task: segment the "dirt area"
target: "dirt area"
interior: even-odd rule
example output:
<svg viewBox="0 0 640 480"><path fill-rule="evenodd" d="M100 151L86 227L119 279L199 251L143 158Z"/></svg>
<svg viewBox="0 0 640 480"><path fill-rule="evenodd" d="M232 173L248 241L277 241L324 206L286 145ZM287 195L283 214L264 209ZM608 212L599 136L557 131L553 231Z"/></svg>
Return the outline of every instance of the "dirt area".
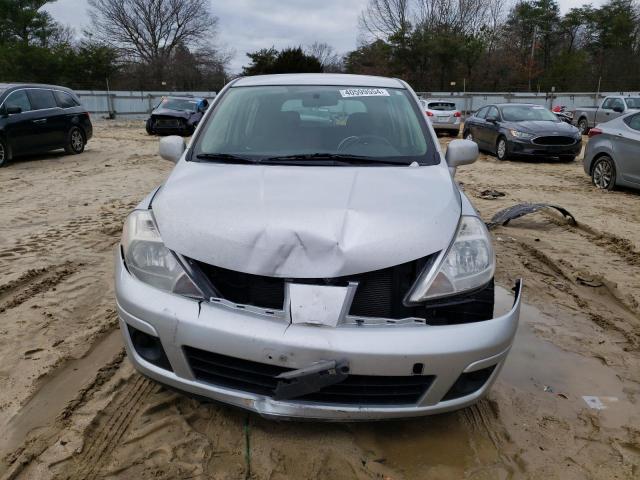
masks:
<svg viewBox="0 0 640 480"><path fill-rule="evenodd" d="M593 189L580 163L503 162L484 155L477 164L459 169L457 178L487 221L498 210L522 201L549 202L568 208L579 222L572 227L554 213L540 212L494 230L498 259L498 309L507 310L515 278L525 278L525 301L516 342L500 378L488 397L473 407L446 415L381 423L335 424L275 422L225 406L203 403L168 390L136 374L124 355L114 312L112 258L124 217L146 193L162 182L173 166L156 155L158 139L146 136L141 122L96 124L96 135L83 155L72 157L56 154L20 160L0 170L0 451L0 479L131 479L282 479L286 478L349 479L632 479L640 477L640 193L628 191L602 192ZM498 190L506 195L493 200L479 198L484 190Z"/></svg>

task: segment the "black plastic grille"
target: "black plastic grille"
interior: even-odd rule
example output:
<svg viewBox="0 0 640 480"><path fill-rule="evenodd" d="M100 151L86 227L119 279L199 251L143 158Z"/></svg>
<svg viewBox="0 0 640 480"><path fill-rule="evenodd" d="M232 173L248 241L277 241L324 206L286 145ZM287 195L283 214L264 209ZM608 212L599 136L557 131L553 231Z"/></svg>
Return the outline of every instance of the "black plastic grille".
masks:
<svg viewBox="0 0 640 480"><path fill-rule="evenodd" d="M425 319L428 324L440 325L466 323L491 319L493 315L494 301L494 285L493 281L477 291L469 292L434 302L411 306L404 305L403 300L431 257L425 257L420 259L388 268L350 276L325 279L287 279L248 274L218 267L199 262L193 262L207 277L223 298L237 304L255 306L261 308L279 310L284 308L285 281L290 281L328 285L347 285L349 281L356 281L358 285L349 314L360 317L376 317L388 319L399 319L413 317Z"/></svg>
<svg viewBox="0 0 640 480"><path fill-rule="evenodd" d="M567 146L575 144L577 141L575 138L566 136L542 136L534 139L531 141L535 144L541 145L560 146Z"/></svg>
<svg viewBox="0 0 640 480"><path fill-rule="evenodd" d="M350 375L342 382L326 387L315 393L299 397L294 400L324 403L368 405L402 405L415 404L426 391L435 377L428 375L394 376L378 376ZM278 382L276 376L291 369L222 355L186 346L184 351L196 379L214 385L266 396L273 396Z"/></svg>

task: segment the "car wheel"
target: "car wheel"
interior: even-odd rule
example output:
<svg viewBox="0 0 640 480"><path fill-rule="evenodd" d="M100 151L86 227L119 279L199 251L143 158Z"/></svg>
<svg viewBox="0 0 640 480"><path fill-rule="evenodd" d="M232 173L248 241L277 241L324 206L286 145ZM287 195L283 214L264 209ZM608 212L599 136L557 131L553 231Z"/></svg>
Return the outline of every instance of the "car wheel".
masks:
<svg viewBox="0 0 640 480"><path fill-rule="evenodd" d="M152 119L148 119L145 126L147 134L150 135L154 135L153 125L152 124Z"/></svg>
<svg viewBox="0 0 640 480"><path fill-rule="evenodd" d="M614 161L610 157L605 155L599 158L596 162L592 170L592 182L597 188L605 190L613 190L615 186L616 173Z"/></svg>
<svg viewBox="0 0 640 480"><path fill-rule="evenodd" d="M85 147L85 137L83 131L78 127L74 127L68 132L67 143L65 147L65 152L68 154L79 154L83 152Z"/></svg>
<svg viewBox="0 0 640 480"><path fill-rule="evenodd" d="M465 131L463 134L463 138L467 140L474 141L475 141L473 135L470 131Z"/></svg>
<svg viewBox="0 0 640 480"><path fill-rule="evenodd" d="M496 147L496 156L498 160L502 161L507 160L508 156L508 146L506 138L502 137L500 137L497 142Z"/></svg>
<svg viewBox="0 0 640 480"><path fill-rule="evenodd" d="M581 135L587 135L589 130L588 123L586 118L581 118L578 122L577 126L580 131Z"/></svg>
<svg viewBox="0 0 640 480"><path fill-rule="evenodd" d="M9 158L7 149L3 141L0 140L0 168L5 166L8 164Z"/></svg>

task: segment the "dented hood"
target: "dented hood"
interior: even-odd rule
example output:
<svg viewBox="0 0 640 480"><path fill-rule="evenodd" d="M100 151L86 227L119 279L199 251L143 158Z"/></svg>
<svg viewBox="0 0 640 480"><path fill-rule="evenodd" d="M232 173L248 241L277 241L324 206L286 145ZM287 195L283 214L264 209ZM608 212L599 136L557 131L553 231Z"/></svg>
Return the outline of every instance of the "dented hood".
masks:
<svg viewBox="0 0 640 480"><path fill-rule="evenodd" d="M461 211L460 195L446 167L441 165L421 167L334 167L268 166L195 163L181 161L153 201L152 207L162 237L167 247L188 257L224 268L259 275L298 278L329 278L385 268L416 259L446 248L454 235Z"/></svg>

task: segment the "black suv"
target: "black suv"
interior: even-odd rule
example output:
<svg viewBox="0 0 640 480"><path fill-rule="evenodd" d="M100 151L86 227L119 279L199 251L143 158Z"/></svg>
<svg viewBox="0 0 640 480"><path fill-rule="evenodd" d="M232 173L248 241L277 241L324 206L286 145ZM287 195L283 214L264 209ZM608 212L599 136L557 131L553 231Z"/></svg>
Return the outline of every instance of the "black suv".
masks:
<svg viewBox="0 0 640 480"><path fill-rule="evenodd" d="M93 132L89 114L72 90L62 87L46 85L12 84L0 84L0 167L5 165L14 157L25 154L50 151L64 148L68 154L78 154L83 152L87 141L91 138Z"/></svg>

